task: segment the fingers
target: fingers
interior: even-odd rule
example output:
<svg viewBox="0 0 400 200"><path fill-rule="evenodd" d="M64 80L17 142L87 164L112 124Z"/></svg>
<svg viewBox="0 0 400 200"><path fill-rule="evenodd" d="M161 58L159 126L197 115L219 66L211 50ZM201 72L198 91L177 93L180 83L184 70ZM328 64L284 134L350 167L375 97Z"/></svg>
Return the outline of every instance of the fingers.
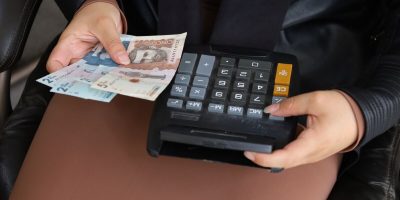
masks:
<svg viewBox="0 0 400 200"><path fill-rule="evenodd" d="M126 51L120 39L120 35L117 30L117 28L114 22L110 19L106 18L107 19L103 19L96 25L94 33L103 45L114 61L120 64L126 65L130 63L130 60Z"/></svg>
<svg viewBox="0 0 400 200"><path fill-rule="evenodd" d="M265 108L264 112L277 116L294 116L310 114L310 115L314 115L318 113L318 109L316 109L320 100L319 95L320 97L319 92L314 92L310 93L307 93L292 97L286 99L281 102L282 103L273 104Z"/></svg>
<svg viewBox="0 0 400 200"><path fill-rule="evenodd" d="M59 41L59 42L52 51L48 59L46 67L47 71L51 73L60 69L64 67L65 66L69 65L72 55L71 51L64 45L62 41Z"/></svg>
<svg viewBox="0 0 400 200"><path fill-rule="evenodd" d="M244 154L248 159L261 166L266 167L284 168L286 169L301 165L307 163L314 162L318 160L318 153L317 155L314 153L317 145L314 138L307 137L300 137L295 140L287 145L283 149L275 150L273 153L269 154L250 152L245 152ZM307 130L302 133L303 136L309 134L313 130Z"/></svg>

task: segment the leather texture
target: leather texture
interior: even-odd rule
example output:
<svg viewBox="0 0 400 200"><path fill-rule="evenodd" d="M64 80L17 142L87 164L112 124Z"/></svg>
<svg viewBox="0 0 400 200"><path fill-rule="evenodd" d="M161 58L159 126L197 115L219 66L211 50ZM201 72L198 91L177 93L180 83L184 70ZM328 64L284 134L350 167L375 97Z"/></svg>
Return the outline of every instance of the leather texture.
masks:
<svg viewBox="0 0 400 200"><path fill-rule="evenodd" d="M10 85L11 73L8 69L7 71L0 72L0 118L0 127L4 126L3 125L3 124L8 117L11 112L12 108L11 109L10 94Z"/></svg>
<svg viewBox="0 0 400 200"><path fill-rule="evenodd" d="M28 79L20 100L14 110L5 123L0 133L0 199L7 199L18 174L20 168L27 152L33 137L51 98L53 94L49 92L49 88L37 82L35 80L47 74L45 66L49 54L57 40L55 40L41 59L37 66Z"/></svg>
<svg viewBox="0 0 400 200"><path fill-rule="evenodd" d="M332 192L331 199L346 199L345 194L354 199L396 199L399 195L398 186L399 156L399 135L398 128L384 132L396 123L399 118L400 65L399 55L400 39L399 30L400 26L398 17L399 1L325 0L298 0L293 2L285 18L280 42L277 46L276 50L294 54L299 58L302 87L304 91L319 89L341 88L356 100L362 109L367 125L366 137L363 141L364 147L348 154L348 158L352 156L350 164L359 159L357 163L343 173ZM5 130L8 140L2 137L0 143L1 188L4 195L9 192L24 156L49 99L48 92L34 89L41 86L32 83L32 93L27 92L26 104L21 103L21 109L13 114L8 121ZM129 34L155 34L158 20L156 12L157 8L155 1L138 1L123 1L121 5L127 14L128 21L132 18L129 25ZM66 9L62 9L67 16L74 12L79 6L81 1L72 1L64 1ZM13 37L13 31L5 32L1 31L0 39ZM19 143L14 150L10 149L14 142ZM6 5L15 1L3 1ZM0 48L9 43L0 43ZM331 76L340 72L342 76ZM142 22L135 25L136 19ZM2 36L6 33L12 36ZM351 87L357 85L358 89Z"/></svg>
<svg viewBox="0 0 400 200"><path fill-rule="evenodd" d="M0 36L0 72L4 71L11 68L19 58L21 56L23 49L25 43L35 16L39 6L42 0L14 0L12 1L1 1L0 10L0 23L1 27Z"/></svg>
<svg viewBox="0 0 400 200"><path fill-rule="evenodd" d="M329 200L392 200L399 199L400 191L399 191L400 139L400 126L396 125L385 133L379 136L366 145L361 149L359 161L353 166L340 178L339 178L332 191Z"/></svg>

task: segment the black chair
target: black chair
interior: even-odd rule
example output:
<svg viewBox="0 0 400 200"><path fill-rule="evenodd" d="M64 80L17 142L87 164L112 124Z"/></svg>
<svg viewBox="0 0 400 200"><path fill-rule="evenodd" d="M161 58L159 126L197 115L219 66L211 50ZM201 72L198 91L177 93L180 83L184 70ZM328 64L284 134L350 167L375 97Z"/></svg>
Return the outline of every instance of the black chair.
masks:
<svg viewBox="0 0 400 200"><path fill-rule="evenodd" d="M21 54L32 23L41 2L40 0L14 0L12 1L1 1L0 6L4 12L0 12L0 24L2 28L0 32L0 124L1 127L0 134L0 199L7 199L29 146L52 95L48 92L48 88L35 82L36 79L46 74L45 65L48 55L54 45L56 40L52 43L29 78L21 98L15 109L11 111L10 100L10 73ZM361 154L360 161L345 172L338 180L329 198L334 200L353 199L374 199L395 199L400 197L399 185L400 151L400 126L397 126L372 141L362 149ZM138 12L141 18L146 18L146 12Z"/></svg>

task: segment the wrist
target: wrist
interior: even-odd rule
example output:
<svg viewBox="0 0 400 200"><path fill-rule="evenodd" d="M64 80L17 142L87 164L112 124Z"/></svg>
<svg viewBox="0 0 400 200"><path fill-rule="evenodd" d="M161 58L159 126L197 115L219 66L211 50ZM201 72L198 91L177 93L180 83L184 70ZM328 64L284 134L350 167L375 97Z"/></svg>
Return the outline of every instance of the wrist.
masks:
<svg viewBox="0 0 400 200"><path fill-rule="evenodd" d="M73 18L91 18L95 20L101 20L104 18L111 18L114 22L117 29L120 33L126 33L127 31L127 22L125 17L123 13L120 9L116 1L114 0L86 0L75 14Z"/></svg>
<svg viewBox="0 0 400 200"><path fill-rule="evenodd" d="M361 110L357 104L349 95L344 92L340 90L333 90L339 93L346 99L350 106L353 112L354 116L356 120L357 128L357 137L355 141L349 146L341 151L339 152L341 153L345 153L351 151L356 148L359 144L364 135L365 127L364 128L365 123Z"/></svg>

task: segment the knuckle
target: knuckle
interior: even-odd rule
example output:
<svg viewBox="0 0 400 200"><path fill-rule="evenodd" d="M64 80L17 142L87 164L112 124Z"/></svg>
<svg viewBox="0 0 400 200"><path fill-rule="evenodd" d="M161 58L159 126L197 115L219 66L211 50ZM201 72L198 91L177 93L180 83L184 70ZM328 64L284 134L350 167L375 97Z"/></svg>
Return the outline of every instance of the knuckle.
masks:
<svg viewBox="0 0 400 200"><path fill-rule="evenodd" d="M104 45L109 49L107 50L111 52L109 53L112 53L122 50L123 48L120 43L119 38L118 39L112 38L107 41L106 41Z"/></svg>
<svg viewBox="0 0 400 200"><path fill-rule="evenodd" d="M110 17L104 16L99 16L96 20L95 24L99 27L103 27L108 25L111 24L112 24L112 19Z"/></svg>
<svg viewBox="0 0 400 200"><path fill-rule="evenodd" d="M325 96L324 92L320 91L315 91L317 92L313 92L310 99L310 104L315 105L324 105L326 103L325 100Z"/></svg>

